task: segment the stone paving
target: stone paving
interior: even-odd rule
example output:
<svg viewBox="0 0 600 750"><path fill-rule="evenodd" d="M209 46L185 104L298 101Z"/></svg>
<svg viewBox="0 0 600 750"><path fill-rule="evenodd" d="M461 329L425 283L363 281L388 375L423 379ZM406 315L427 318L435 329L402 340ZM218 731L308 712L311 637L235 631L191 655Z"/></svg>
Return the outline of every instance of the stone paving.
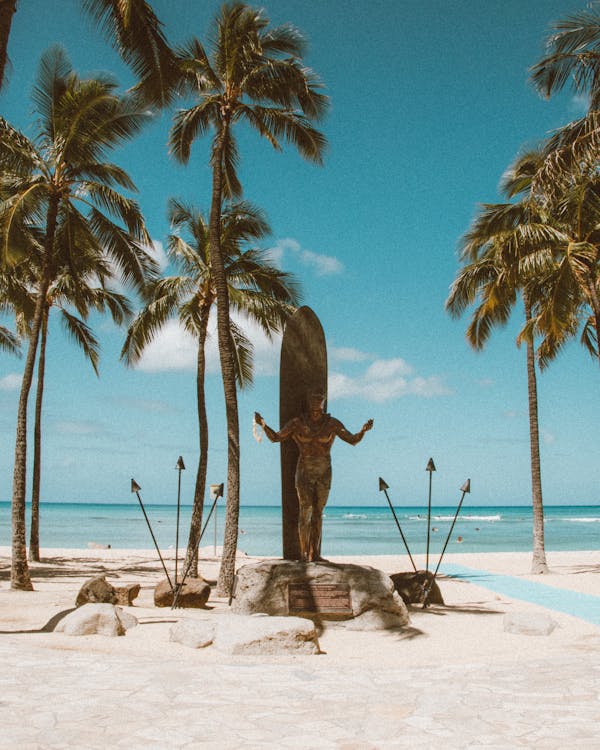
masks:
<svg viewBox="0 0 600 750"><path fill-rule="evenodd" d="M402 669L327 665L326 656L288 657L278 663L248 657L209 662L197 650L165 648L166 654L145 652L119 654L112 639L94 635L87 651L61 635L21 634L0 637L0 748L14 750L41 750L126 748L133 750L184 748L280 748L354 750L381 748L424 748L563 749L570 746L597 750L600 746L600 636L593 636L552 661L535 659L535 638L532 642L531 659L499 664L478 663ZM152 623L139 625L139 629L156 627Z"/></svg>

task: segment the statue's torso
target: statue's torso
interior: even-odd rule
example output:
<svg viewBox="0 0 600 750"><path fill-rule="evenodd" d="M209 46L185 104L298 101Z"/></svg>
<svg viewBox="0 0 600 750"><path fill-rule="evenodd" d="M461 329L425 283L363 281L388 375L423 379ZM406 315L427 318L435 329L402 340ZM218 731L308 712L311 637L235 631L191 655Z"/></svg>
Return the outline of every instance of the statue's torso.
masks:
<svg viewBox="0 0 600 750"><path fill-rule="evenodd" d="M293 420L293 430L291 436L298 447L301 458L329 456L331 447L337 434L337 421L328 414L324 414L318 422L314 422L307 417L301 417Z"/></svg>

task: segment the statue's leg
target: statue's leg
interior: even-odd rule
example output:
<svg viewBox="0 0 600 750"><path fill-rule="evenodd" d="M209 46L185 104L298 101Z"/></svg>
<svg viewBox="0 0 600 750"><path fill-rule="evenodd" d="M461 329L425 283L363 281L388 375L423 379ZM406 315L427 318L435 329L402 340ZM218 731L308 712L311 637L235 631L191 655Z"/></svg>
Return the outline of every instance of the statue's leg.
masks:
<svg viewBox="0 0 600 750"><path fill-rule="evenodd" d="M298 519L298 532L301 560L306 562L309 558L310 546L310 536L313 511L313 504L312 499L313 495L311 483L300 465L298 465L295 478L296 491L298 496L298 504L299 508Z"/></svg>
<svg viewBox="0 0 600 750"><path fill-rule="evenodd" d="M315 484L313 499L314 502L311 523L311 530L310 535L311 539L310 546L311 560L318 560L322 559L321 554L322 524L323 512L327 502L330 490L332 473L331 470L331 465L328 465Z"/></svg>

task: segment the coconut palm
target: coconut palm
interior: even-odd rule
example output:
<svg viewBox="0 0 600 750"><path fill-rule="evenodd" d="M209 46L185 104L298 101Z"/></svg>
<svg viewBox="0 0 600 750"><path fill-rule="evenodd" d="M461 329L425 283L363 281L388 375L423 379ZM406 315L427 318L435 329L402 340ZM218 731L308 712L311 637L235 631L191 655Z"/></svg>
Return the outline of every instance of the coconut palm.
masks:
<svg viewBox="0 0 600 750"><path fill-rule="evenodd" d="M91 309L101 313L109 312L117 325L122 325L131 314L130 304L124 295L106 287L105 282L111 275L110 266L94 255L90 258L81 254L68 266L54 266L51 283L46 296L40 333L34 425L34 439L29 560L39 562L40 558L39 544L42 437L42 412L45 377L45 368L49 319L52 309L57 309L64 329L80 348L98 376L99 344L92 331L85 321ZM92 269L86 269L85 264L90 264ZM60 238L57 243L60 247Z"/></svg>
<svg viewBox="0 0 600 750"><path fill-rule="evenodd" d="M4 259L27 251L22 242L23 226L43 226L40 274L18 407L12 503L13 533L11 587L28 590L32 588L27 562L25 540L25 491L27 406L46 298L52 279L52 262L58 251L56 243L57 227L65 227L59 250L67 262L78 255L83 244L88 249L95 248L99 258L110 258L121 281L137 290L143 289L149 275L156 271L156 265L140 245L150 241L137 203L120 192L118 188L135 189L125 170L105 160L109 151L137 134L147 118L130 100L117 94L115 82L109 76L83 80L74 73L63 49L56 47L43 54L32 98L39 120L36 140L30 140L4 120L0 120L0 170L4 200L0 202L0 251Z"/></svg>
<svg viewBox="0 0 600 750"><path fill-rule="evenodd" d="M538 408L534 342L531 336L525 333L532 318L532 307L535 303L536 279L548 272L553 262L552 245L561 239L561 233L548 222L547 217L530 196L515 203L488 205L482 207L462 242L460 256L464 264L453 284L445 306L452 316L459 317L469 306L476 305L467 333L467 339L473 348L482 350L495 327L506 324L520 294L523 300L525 315L525 327L517 342L526 342L533 518L533 546L532 573L548 573L544 543L543 506L539 441ZM530 182L528 168L538 159L529 155L516 164L505 183L506 192L521 192L522 187Z"/></svg>
<svg viewBox="0 0 600 750"><path fill-rule="evenodd" d="M576 93L589 96L589 108L593 111L600 110L600 10L591 4L586 10L578 12L552 24L545 46L545 56L531 68L531 77L534 84L543 95L549 97L569 84Z"/></svg>
<svg viewBox="0 0 600 750"><path fill-rule="evenodd" d="M513 169L505 179L504 189L509 198L522 194L535 195L536 204L543 209L546 222L552 225L553 240L550 244L553 262L546 265L544 272L529 278L528 284L535 302L532 317L523 332L525 336L543 336L537 351L539 365L544 368L554 359L566 341L582 327L581 341L594 357L600 356L597 345L600 328L600 233L597 228L600 224L600 183L595 166L584 159L571 164L569 170L562 170L558 181L547 191L541 175L547 174L549 156L553 151L546 141L541 149L518 161L516 173Z"/></svg>
<svg viewBox="0 0 600 750"><path fill-rule="evenodd" d="M126 63L131 67L139 82L135 88L145 101L160 106L169 104L177 74L175 55L169 46L162 29L162 25L149 3L144 0L82 0L82 7L95 21L111 42ZM17 0L0 0L0 90L4 81L7 61L7 49L12 19L17 7Z"/></svg>
<svg viewBox="0 0 600 750"><path fill-rule="evenodd" d="M233 127L243 120L279 150L282 139L291 142L305 158L320 164L325 144L324 136L312 126L311 121L320 119L327 108L327 99L321 91L321 84L313 72L301 64L304 42L298 31L288 25L269 29L269 22L263 12L238 3L224 5L217 17L208 50L195 38L181 52L183 82L198 101L189 108L176 113L170 136L170 150L180 162L188 163L193 140L211 131L213 136L211 153L212 191L209 225L209 242L212 270L217 298L217 331L226 410L228 441L227 499L223 554L217 590L226 595L231 591L234 575L239 513L239 426L235 374L235 358L231 345L228 290L221 244L221 213L223 199L240 196L242 188L236 173L239 156Z"/></svg>
<svg viewBox="0 0 600 750"><path fill-rule="evenodd" d="M600 150L600 10L591 4L588 9L571 15L553 24L545 44L545 53L542 59L531 68L531 80L539 92L548 98L568 86L578 95L587 97L588 105L586 115L558 130L547 140L544 163L536 177L536 182L540 183L548 194L560 195L563 180L569 177L572 171L577 172L584 161L597 166Z"/></svg>
<svg viewBox="0 0 600 750"><path fill-rule="evenodd" d="M570 337L574 335L583 322L582 342L593 356L600 358L597 344L600 338L600 180L595 169L587 170L579 169L564 181L561 192L550 206L553 223L562 233L553 246L555 261L549 272L539 279L537 312L531 330L544 336L539 352L542 366L546 366Z"/></svg>
<svg viewBox="0 0 600 750"><path fill-rule="evenodd" d="M191 574L197 577L197 550L199 545L206 483L209 439L205 397L206 344L210 311L217 297L209 247L209 227L206 219L196 208L172 199L169 203L169 218L173 232L167 241L170 261L181 271L181 275L161 279L153 285L150 300L131 325L121 354L128 365L134 364L168 319L176 314L184 329L190 333L197 342L196 386L200 451L185 568L191 565ZM252 248L241 249L247 243L264 237L270 230L262 212L246 202L226 206L222 212L221 245L228 288L228 296L232 311L242 314L258 324L268 337L282 329L285 320L299 301L299 292L292 276L274 267L262 251ZM235 375L240 388L252 382L252 345L239 326L231 322L231 343L235 356Z"/></svg>

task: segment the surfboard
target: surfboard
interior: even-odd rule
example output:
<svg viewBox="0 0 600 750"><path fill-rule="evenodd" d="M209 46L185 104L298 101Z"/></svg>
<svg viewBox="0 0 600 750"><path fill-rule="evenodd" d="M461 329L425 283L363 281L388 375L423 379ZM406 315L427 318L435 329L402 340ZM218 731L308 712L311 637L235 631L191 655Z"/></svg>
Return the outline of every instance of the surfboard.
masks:
<svg viewBox="0 0 600 750"><path fill-rule="evenodd" d="M307 409L307 398L311 393L319 392L327 396L327 353L324 331L318 318L311 308L303 305L287 321L283 334L280 359L280 426L282 427L292 419L301 415ZM298 501L295 485L295 473L298 456L297 445L291 440L286 440L280 444L281 459L283 559L296 560L300 559L300 553L298 533Z"/></svg>

